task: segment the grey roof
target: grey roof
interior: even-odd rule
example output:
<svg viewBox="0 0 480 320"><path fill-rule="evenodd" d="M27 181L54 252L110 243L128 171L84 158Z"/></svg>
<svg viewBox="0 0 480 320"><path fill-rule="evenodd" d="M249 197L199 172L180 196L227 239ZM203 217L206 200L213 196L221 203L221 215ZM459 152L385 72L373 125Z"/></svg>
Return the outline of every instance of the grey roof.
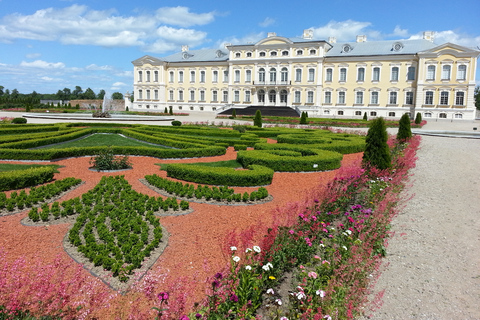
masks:
<svg viewBox="0 0 480 320"><path fill-rule="evenodd" d="M229 57L229 50L211 49L202 49L200 50L190 50L182 52L178 52L160 59L167 62L194 62L217 61L227 61Z"/></svg>
<svg viewBox="0 0 480 320"><path fill-rule="evenodd" d="M375 41L334 43L332 49L326 53L326 57L334 57L361 56L384 55L414 54L423 51L429 50L437 46L437 45L427 40L420 39L418 40L401 40L379 41ZM399 50L394 49L394 44L399 44ZM350 46L350 50L344 48L348 45Z"/></svg>

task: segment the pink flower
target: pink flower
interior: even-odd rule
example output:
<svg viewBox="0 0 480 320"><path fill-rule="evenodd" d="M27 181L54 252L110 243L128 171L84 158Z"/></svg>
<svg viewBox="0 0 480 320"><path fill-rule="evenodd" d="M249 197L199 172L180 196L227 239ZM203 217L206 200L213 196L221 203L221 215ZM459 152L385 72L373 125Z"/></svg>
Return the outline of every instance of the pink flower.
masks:
<svg viewBox="0 0 480 320"><path fill-rule="evenodd" d="M317 273L316 273L312 271L313 272L309 272L308 275L308 277L315 279L318 277Z"/></svg>

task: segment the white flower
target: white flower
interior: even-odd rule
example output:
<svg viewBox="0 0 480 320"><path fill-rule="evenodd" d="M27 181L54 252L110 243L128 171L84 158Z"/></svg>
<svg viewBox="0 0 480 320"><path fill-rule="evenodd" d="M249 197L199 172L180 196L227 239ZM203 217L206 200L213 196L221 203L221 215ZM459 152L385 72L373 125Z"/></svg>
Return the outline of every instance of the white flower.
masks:
<svg viewBox="0 0 480 320"><path fill-rule="evenodd" d="M313 168L318 168L318 164L313 164Z"/></svg>
<svg viewBox="0 0 480 320"><path fill-rule="evenodd" d="M276 299L275 301L280 307L282 304L282 303L281 299Z"/></svg>
<svg viewBox="0 0 480 320"><path fill-rule="evenodd" d="M296 295L298 300L301 300L306 298L306 296L304 292L298 292Z"/></svg>
<svg viewBox="0 0 480 320"><path fill-rule="evenodd" d="M346 231L344 231L350 235L352 234L352 231L348 229Z"/></svg>
<svg viewBox="0 0 480 320"><path fill-rule="evenodd" d="M274 294L274 290L272 288L268 288L270 289L267 289L266 293L268 294L272 294L273 295Z"/></svg>
<svg viewBox="0 0 480 320"><path fill-rule="evenodd" d="M349 249L345 246L342 246L343 249L347 251Z"/></svg>
<svg viewBox="0 0 480 320"><path fill-rule="evenodd" d="M244 269L248 270L252 270L252 267L249 265L248 265L244 267L246 268Z"/></svg>
<svg viewBox="0 0 480 320"><path fill-rule="evenodd" d="M237 247L236 246L232 246L230 247L231 251L237 251Z"/></svg>
<svg viewBox="0 0 480 320"><path fill-rule="evenodd" d="M239 262L240 261L240 257L236 256L235 256L231 259L235 262Z"/></svg>
<svg viewBox="0 0 480 320"><path fill-rule="evenodd" d="M322 243L321 245L320 243L320 247L322 247L322 248L326 246Z"/></svg>
<svg viewBox="0 0 480 320"><path fill-rule="evenodd" d="M253 250L258 253L262 252L261 251L261 248L258 246L253 246Z"/></svg>
<svg viewBox="0 0 480 320"><path fill-rule="evenodd" d="M332 320L331 316L327 315L326 316L325 314L324 319L331 320Z"/></svg>
<svg viewBox="0 0 480 320"><path fill-rule="evenodd" d="M335 228L334 227L330 227L331 232L332 231L335 231Z"/></svg>
<svg viewBox="0 0 480 320"><path fill-rule="evenodd" d="M269 271L270 269L268 265L269 264L262 266L262 269L266 271Z"/></svg>
<svg viewBox="0 0 480 320"><path fill-rule="evenodd" d="M252 251L252 249L251 248L247 248L245 252L247 253Z"/></svg>
<svg viewBox="0 0 480 320"><path fill-rule="evenodd" d="M280 320L290 320L288 318L283 316L283 317L280 318Z"/></svg>
<svg viewBox="0 0 480 320"><path fill-rule="evenodd" d="M323 290L317 290L316 293L318 295L322 298L324 298L326 294L325 293Z"/></svg>

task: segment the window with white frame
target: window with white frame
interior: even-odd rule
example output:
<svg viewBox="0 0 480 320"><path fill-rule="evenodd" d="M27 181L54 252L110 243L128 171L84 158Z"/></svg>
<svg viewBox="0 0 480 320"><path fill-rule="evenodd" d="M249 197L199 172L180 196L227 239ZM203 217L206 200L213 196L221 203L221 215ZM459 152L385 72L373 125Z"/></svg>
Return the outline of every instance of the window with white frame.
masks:
<svg viewBox="0 0 480 320"><path fill-rule="evenodd" d="M301 82L302 80L302 69L298 68L295 71L295 81L297 82Z"/></svg>
<svg viewBox="0 0 480 320"><path fill-rule="evenodd" d="M190 74L190 82L193 83L195 82L195 71L191 71Z"/></svg>
<svg viewBox="0 0 480 320"><path fill-rule="evenodd" d="M289 54L289 52L287 51L282 51L282 56L288 56Z"/></svg>
<svg viewBox="0 0 480 320"><path fill-rule="evenodd" d="M213 83L217 83L218 81L218 71L214 70L213 73L212 81Z"/></svg>
<svg viewBox="0 0 480 320"><path fill-rule="evenodd" d="M281 81L282 83L286 83L288 80L288 69L285 67L284 66L281 70Z"/></svg>
<svg viewBox="0 0 480 320"><path fill-rule="evenodd" d="M206 91L202 90L200 92L200 101L205 101L205 92Z"/></svg>
<svg viewBox="0 0 480 320"><path fill-rule="evenodd" d="M212 100L213 102L217 102L218 100L218 91L214 90L213 92L212 90Z"/></svg>
<svg viewBox="0 0 480 320"><path fill-rule="evenodd" d="M138 90L138 95L139 99L143 99L143 90L139 89L141 90Z"/></svg>
<svg viewBox="0 0 480 320"><path fill-rule="evenodd" d="M184 99L183 94L183 90L179 90L178 95L178 99L179 101L183 101Z"/></svg>
<svg viewBox="0 0 480 320"><path fill-rule="evenodd" d="M157 100L159 99L158 90L154 90L154 99Z"/></svg>
<svg viewBox="0 0 480 320"><path fill-rule="evenodd" d="M150 82L151 77L150 79L150 77L151 73L152 72L148 71L146 73L146 82Z"/></svg>
<svg viewBox="0 0 480 320"><path fill-rule="evenodd" d="M370 104L374 105L378 105L379 101L379 92L375 91L374 91L370 93Z"/></svg>
<svg viewBox="0 0 480 320"><path fill-rule="evenodd" d="M399 68L397 67L392 67L391 72L391 81L398 81L399 77Z"/></svg>
<svg viewBox="0 0 480 320"><path fill-rule="evenodd" d="M314 92L312 91L308 91L307 94L307 103L313 104L314 100Z"/></svg>
<svg viewBox="0 0 480 320"><path fill-rule="evenodd" d="M271 57L276 56L277 56L277 52L276 51L272 51L271 53L270 51L270 56L273 56Z"/></svg>
<svg viewBox="0 0 480 320"><path fill-rule="evenodd" d="M159 75L158 71L154 71L154 82L158 82L159 80L158 74Z"/></svg>
<svg viewBox="0 0 480 320"><path fill-rule="evenodd" d="M362 82L364 81L365 73L365 68L361 67L357 69L357 80L358 82Z"/></svg>
<svg viewBox="0 0 480 320"><path fill-rule="evenodd" d="M169 92L169 100L174 100L174 92L175 91L171 90Z"/></svg>
<svg viewBox="0 0 480 320"><path fill-rule="evenodd" d="M138 82L143 82L143 72L142 71L138 71Z"/></svg>
<svg viewBox="0 0 480 320"><path fill-rule="evenodd" d="M184 75L183 71L179 71L178 81L179 83L183 83L183 75Z"/></svg>
<svg viewBox="0 0 480 320"><path fill-rule="evenodd" d="M314 81L315 79L315 70L314 68L310 68L308 71L308 81Z"/></svg>
<svg viewBox="0 0 480 320"><path fill-rule="evenodd" d="M447 118L447 114L445 113L440 113L439 116L439 118Z"/></svg>
<svg viewBox="0 0 480 320"><path fill-rule="evenodd" d="M344 115L344 111L340 110L337 112L337 115L341 115L340 116Z"/></svg>
<svg viewBox="0 0 480 320"><path fill-rule="evenodd" d="M458 119L464 118L463 117L463 115L461 113L457 113L453 116Z"/></svg>
<svg viewBox="0 0 480 320"><path fill-rule="evenodd" d="M239 102L240 100L240 91L236 90L234 92L234 102Z"/></svg>
<svg viewBox="0 0 480 320"><path fill-rule="evenodd" d="M228 76L229 76L228 74L228 70L224 70L223 73L223 82L228 82Z"/></svg>
<svg viewBox="0 0 480 320"><path fill-rule="evenodd" d="M458 66L457 79L460 80L465 80L466 78L466 72L467 66L465 65L460 65Z"/></svg>
<svg viewBox="0 0 480 320"><path fill-rule="evenodd" d="M459 106L463 106L464 104L464 99L465 93L461 91L457 91L456 94L455 101L455 105Z"/></svg>
<svg viewBox="0 0 480 320"><path fill-rule="evenodd" d="M370 116L374 116L373 117L377 116L377 112L375 111L371 111L370 114Z"/></svg>
<svg viewBox="0 0 480 320"><path fill-rule="evenodd" d="M407 80L411 81L415 80L415 70L416 68L412 66L409 66L408 69L407 76Z"/></svg>
<svg viewBox="0 0 480 320"><path fill-rule="evenodd" d="M146 90L146 99L149 100L151 99L151 91L150 90Z"/></svg>
<svg viewBox="0 0 480 320"><path fill-rule="evenodd" d="M261 57L265 57L266 55L266 53L264 52L260 52L259 55Z"/></svg>
<svg viewBox="0 0 480 320"><path fill-rule="evenodd" d="M236 58L240 58L241 57L241 53L237 52L236 54L235 52L235 56Z"/></svg>
<svg viewBox="0 0 480 320"><path fill-rule="evenodd" d="M330 82L332 81L333 77L333 70L332 68L328 68L327 70L326 68L326 76L325 81Z"/></svg>
<svg viewBox="0 0 480 320"><path fill-rule="evenodd" d="M226 91L223 91L223 102L228 102L228 91L224 90Z"/></svg>
<svg viewBox="0 0 480 320"><path fill-rule="evenodd" d="M234 81L238 83L239 81L240 83L240 70L235 70L234 75Z"/></svg>
<svg viewBox="0 0 480 320"><path fill-rule="evenodd" d="M190 101L194 101L195 99L195 91L194 90L190 90Z"/></svg>
<svg viewBox="0 0 480 320"><path fill-rule="evenodd" d="M252 52L247 52L246 55L248 57L252 57Z"/></svg>
<svg viewBox="0 0 480 320"><path fill-rule="evenodd" d="M276 102L276 91L274 90L270 90L268 95L269 97L269 102L274 103Z"/></svg>
<svg viewBox="0 0 480 320"><path fill-rule="evenodd" d="M346 93L344 91L340 91L339 93L338 91L338 104L345 104L346 98Z"/></svg>
<svg viewBox="0 0 480 320"><path fill-rule="evenodd" d="M174 82L174 73L175 72L171 71L169 73L169 82L172 83Z"/></svg>
<svg viewBox="0 0 480 320"><path fill-rule="evenodd" d="M265 70L264 68L260 68L258 74L259 82L265 82Z"/></svg>
<svg viewBox="0 0 480 320"><path fill-rule="evenodd" d="M414 93L411 91L407 91L405 96L405 104L409 105L413 105L414 97Z"/></svg>
<svg viewBox="0 0 480 320"><path fill-rule="evenodd" d="M294 96L294 102L296 103L300 103L301 101L301 92L299 91L295 91Z"/></svg>
<svg viewBox="0 0 480 320"><path fill-rule="evenodd" d="M432 91L426 91L425 94L425 105L433 105L433 100L434 92Z"/></svg>
<svg viewBox="0 0 480 320"><path fill-rule="evenodd" d="M258 94L258 102L264 103L265 101L265 92L262 88L260 91L259 89L257 96Z"/></svg>
<svg viewBox="0 0 480 320"><path fill-rule="evenodd" d="M397 103L397 92L393 91L392 90L389 94L389 104L394 105L398 104Z"/></svg>
<svg viewBox="0 0 480 320"><path fill-rule="evenodd" d="M297 50L297 52L296 52L298 56L302 56L303 54L303 50Z"/></svg>
<svg viewBox="0 0 480 320"><path fill-rule="evenodd" d="M345 68L341 68L340 71L340 75L339 80L340 82L344 82L346 81L347 73L347 69Z"/></svg>
<svg viewBox="0 0 480 320"><path fill-rule="evenodd" d="M442 80L450 80L451 70L451 66L449 65L443 65L442 70Z"/></svg>
<svg viewBox="0 0 480 320"><path fill-rule="evenodd" d="M360 111L355 111L355 116L361 116L362 114L362 112Z"/></svg>
<svg viewBox="0 0 480 320"><path fill-rule="evenodd" d="M430 80L435 80L435 75L436 67L433 65L429 65L427 68L427 78L425 79Z"/></svg>
<svg viewBox="0 0 480 320"><path fill-rule="evenodd" d="M438 104L443 105L448 105L448 103L449 93L446 91L442 91L440 94L440 103Z"/></svg>
<svg viewBox="0 0 480 320"><path fill-rule="evenodd" d="M206 72L204 71L200 71L200 81L201 83L205 83L206 79Z"/></svg>
<svg viewBox="0 0 480 320"><path fill-rule="evenodd" d="M330 114L330 110L324 110L324 114L326 115Z"/></svg>
<svg viewBox="0 0 480 320"><path fill-rule="evenodd" d="M310 55L316 55L316 50L315 49L311 49L310 51Z"/></svg>
<svg viewBox="0 0 480 320"><path fill-rule="evenodd" d="M432 113L429 112L425 112L427 113L424 113L424 117L427 118L431 118L432 117Z"/></svg>
<svg viewBox="0 0 480 320"><path fill-rule="evenodd" d="M330 91L326 91L324 95L324 103L327 104L331 104L331 93Z"/></svg>
<svg viewBox="0 0 480 320"><path fill-rule="evenodd" d="M396 113L395 115L395 112L389 112L388 115L390 117L395 117Z"/></svg>
<svg viewBox="0 0 480 320"><path fill-rule="evenodd" d="M380 69L379 67L375 67L373 68L372 81L379 81L380 79Z"/></svg>
<svg viewBox="0 0 480 320"><path fill-rule="evenodd" d="M252 80L252 71L250 70L246 70L245 77L245 81L247 82L251 82Z"/></svg>
<svg viewBox="0 0 480 320"><path fill-rule="evenodd" d="M270 83L275 83L276 81L276 69L274 68L270 68L269 73L269 77Z"/></svg>
<svg viewBox="0 0 480 320"><path fill-rule="evenodd" d="M252 91L249 90L245 91L245 102L251 102L251 92Z"/></svg>
<svg viewBox="0 0 480 320"><path fill-rule="evenodd" d="M363 92L361 91L356 91L355 100L355 104L363 104Z"/></svg>
<svg viewBox="0 0 480 320"><path fill-rule="evenodd" d="M284 90L284 89L280 91L280 102L282 103L286 103L287 101L288 94L286 90Z"/></svg>

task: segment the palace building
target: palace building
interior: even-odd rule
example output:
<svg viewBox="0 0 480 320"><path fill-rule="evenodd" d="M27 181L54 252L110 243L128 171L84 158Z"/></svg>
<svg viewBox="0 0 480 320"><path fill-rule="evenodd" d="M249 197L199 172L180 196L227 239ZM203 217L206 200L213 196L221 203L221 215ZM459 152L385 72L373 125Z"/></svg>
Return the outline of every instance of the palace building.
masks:
<svg viewBox="0 0 480 320"><path fill-rule="evenodd" d="M298 112L308 111L309 117L361 118L366 112L369 117L383 117L389 119L398 119L405 113L415 114L419 111L423 118L475 119L474 95L476 64L480 51L450 43L434 44L433 32L424 32L422 40L367 41L366 36L357 36L356 42L337 43L334 37L324 40L314 40L312 30L305 30L300 38L285 38L272 33L258 42L238 45L225 45L224 49L189 50L187 46L182 47L182 51L162 58L147 55L132 62L134 66L134 100L130 107L132 111L162 112L170 107L175 112L204 111L223 111L232 108L240 109L253 106L290 107Z"/></svg>

